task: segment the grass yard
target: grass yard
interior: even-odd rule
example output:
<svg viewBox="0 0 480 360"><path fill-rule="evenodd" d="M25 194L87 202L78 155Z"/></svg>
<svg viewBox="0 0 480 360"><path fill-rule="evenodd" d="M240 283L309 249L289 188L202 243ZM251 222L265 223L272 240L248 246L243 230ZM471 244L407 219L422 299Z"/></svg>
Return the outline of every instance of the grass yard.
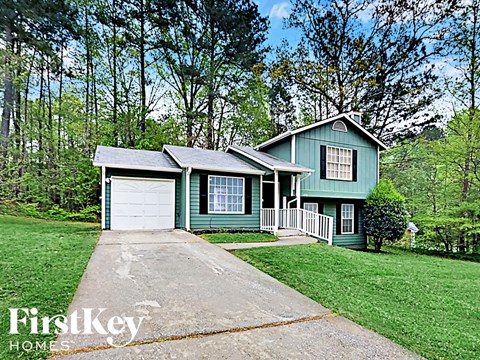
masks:
<svg viewBox="0 0 480 360"><path fill-rule="evenodd" d="M47 357L48 351L33 352L10 351L10 341L22 343L26 341L35 342L51 341L55 339L55 335L30 335L28 330L20 324L19 329L20 335L9 335L9 308L35 308L39 310L38 318L60 314L65 314L99 236L99 226L90 224L49 221L7 216L0 216L0 359L35 359Z"/></svg>
<svg viewBox="0 0 480 360"><path fill-rule="evenodd" d="M380 254L354 251L320 244L236 250L234 254L337 313L371 329L429 359L480 359L480 264L470 262L418 255L411 252L387 248L385 253Z"/></svg>
<svg viewBox="0 0 480 360"><path fill-rule="evenodd" d="M252 233L254 232L249 233L245 232L246 233L216 233L204 234L198 235L202 238L212 243L237 243L260 242L273 242L279 240L275 235L268 233Z"/></svg>

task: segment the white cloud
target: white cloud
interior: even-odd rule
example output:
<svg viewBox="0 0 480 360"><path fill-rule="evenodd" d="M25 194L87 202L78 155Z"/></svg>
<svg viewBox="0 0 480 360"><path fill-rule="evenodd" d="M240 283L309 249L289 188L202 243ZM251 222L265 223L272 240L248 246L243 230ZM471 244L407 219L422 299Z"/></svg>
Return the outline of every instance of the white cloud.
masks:
<svg viewBox="0 0 480 360"><path fill-rule="evenodd" d="M290 5L289 2L283 2L275 4L274 4L271 9L269 15L270 18L277 18L281 19L285 18L289 16L289 9Z"/></svg>

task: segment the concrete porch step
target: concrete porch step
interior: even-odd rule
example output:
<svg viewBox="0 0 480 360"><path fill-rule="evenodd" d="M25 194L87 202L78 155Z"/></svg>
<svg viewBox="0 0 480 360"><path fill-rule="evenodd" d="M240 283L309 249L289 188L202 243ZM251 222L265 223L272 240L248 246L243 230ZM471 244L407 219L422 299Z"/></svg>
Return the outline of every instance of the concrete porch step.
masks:
<svg viewBox="0 0 480 360"><path fill-rule="evenodd" d="M306 235L302 232L296 229L279 229L277 233L277 236L280 237L287 237L300 236L304 236Z"/></svg>

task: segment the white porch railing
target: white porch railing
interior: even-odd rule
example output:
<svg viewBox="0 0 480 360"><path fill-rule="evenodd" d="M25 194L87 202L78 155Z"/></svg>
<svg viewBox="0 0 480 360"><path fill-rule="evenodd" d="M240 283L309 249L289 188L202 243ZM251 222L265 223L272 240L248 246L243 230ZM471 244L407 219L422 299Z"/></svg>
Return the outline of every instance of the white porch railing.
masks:
<svg viewBox="0 0 480 360"><path fill-rule="evenodd" d="M308 211L303 209L292 208L290 209L279 209L279 228L290 228L297 229L308 234L327 241L329 245L332 245L333 239L333 217ZM270 208L266 209L261 209L261 230L270 231L275 231L275 209Z"/></svg>
<svg viewBox="0 0 480 360"><path fill-rule="evenodd" d="M275 231L275 209L271 208L262 209L264 208L261 209L261 230L270 231Z"/></svg>

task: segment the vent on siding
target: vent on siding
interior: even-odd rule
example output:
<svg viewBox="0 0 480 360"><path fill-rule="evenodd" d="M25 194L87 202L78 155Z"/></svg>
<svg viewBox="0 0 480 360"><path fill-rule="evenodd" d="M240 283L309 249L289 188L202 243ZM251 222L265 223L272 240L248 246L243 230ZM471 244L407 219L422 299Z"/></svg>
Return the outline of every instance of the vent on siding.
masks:
<svg viewBox="0 0 480 360"><path fill-rule="evenodd" d="M343 132L347 132L347 128L344 122L339 120L338 120L336 121L335 121L332 127L333 130Z"/></svg>

